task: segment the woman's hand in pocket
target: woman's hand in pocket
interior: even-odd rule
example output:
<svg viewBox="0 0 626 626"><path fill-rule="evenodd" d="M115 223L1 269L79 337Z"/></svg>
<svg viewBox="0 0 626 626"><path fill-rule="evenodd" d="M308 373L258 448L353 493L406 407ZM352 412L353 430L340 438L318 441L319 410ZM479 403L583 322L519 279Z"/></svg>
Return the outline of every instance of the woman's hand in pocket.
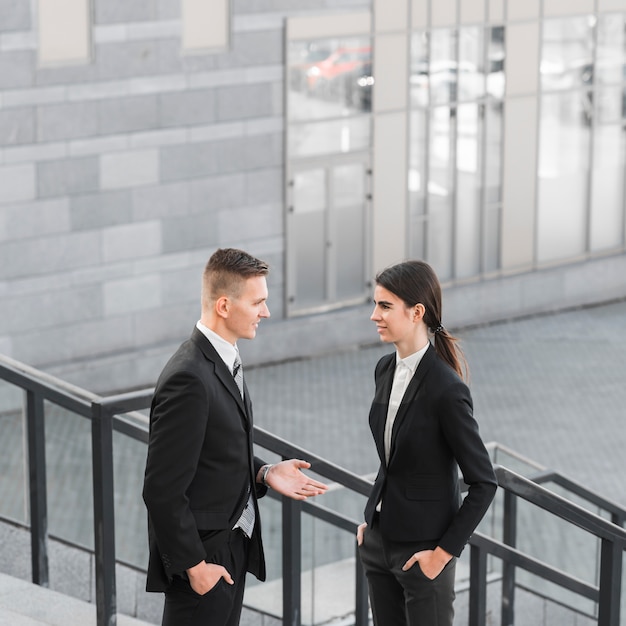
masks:
<svg viewBox="0 0 626 626"><path fill-rule="evenodd" d="M433 580L442 572L448 562L452 559L452 555L448 553L438 546L435 550L423 550L415 553L406 561L401 570L407 571L417 564L426 577Z"/></svg>
<svg viewBox="0 0 626 626"><path fill-rule="evenodd" d="M367 527L367 523L365 522L358 526L356 535L357 541L358 546L361 546L363 542L364 532L365 528Z"/></svg>

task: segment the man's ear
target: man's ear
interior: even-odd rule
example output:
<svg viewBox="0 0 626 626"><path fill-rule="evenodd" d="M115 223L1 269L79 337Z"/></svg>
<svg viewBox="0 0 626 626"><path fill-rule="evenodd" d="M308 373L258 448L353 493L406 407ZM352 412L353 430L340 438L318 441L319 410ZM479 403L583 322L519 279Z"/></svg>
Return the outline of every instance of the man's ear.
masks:
<svg viewBox="0 0 626 626"><path fill-rule="evenodd" d="M230 302L227 296L220 296L215 303L215 309L216 313L219 317L226 318L228 317L230 308Z"/></svg>
<svg viewBox="0 0 626 626"><path fill-rule="evenodd" d="M418 322L416 321L422 320L425 314L425 308L423 304L419 303L413 307L414 311L413 317L413 321Z"/></svg>

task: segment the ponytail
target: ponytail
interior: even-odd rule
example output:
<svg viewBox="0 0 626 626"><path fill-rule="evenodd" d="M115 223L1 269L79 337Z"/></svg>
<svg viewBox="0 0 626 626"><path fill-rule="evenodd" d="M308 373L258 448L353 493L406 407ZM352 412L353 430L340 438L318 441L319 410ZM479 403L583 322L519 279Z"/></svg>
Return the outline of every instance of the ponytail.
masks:
<svg viewBox="0 0 626 626"><path fill-rule="evenodd" d="M434 331L434 346L437 353L459 376L465 382L469 382L469 367L467 361L463 352L458 344L458 338L449 333L441 324Z"/></svg>

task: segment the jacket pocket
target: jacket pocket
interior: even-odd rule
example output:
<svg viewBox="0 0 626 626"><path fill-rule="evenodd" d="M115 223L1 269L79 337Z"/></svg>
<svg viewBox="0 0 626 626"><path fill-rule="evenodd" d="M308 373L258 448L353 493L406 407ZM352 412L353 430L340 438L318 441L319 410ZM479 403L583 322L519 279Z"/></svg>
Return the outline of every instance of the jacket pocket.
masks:
<svg viewBox="0 0 626 626"><path fill-rule="evenodd" d="M445 483L438 476L420 475L419 476L411 475L407 480L405 491L406 498L410 500L429 501L435 501L440 500L444 497L445 491Z"/></svg>

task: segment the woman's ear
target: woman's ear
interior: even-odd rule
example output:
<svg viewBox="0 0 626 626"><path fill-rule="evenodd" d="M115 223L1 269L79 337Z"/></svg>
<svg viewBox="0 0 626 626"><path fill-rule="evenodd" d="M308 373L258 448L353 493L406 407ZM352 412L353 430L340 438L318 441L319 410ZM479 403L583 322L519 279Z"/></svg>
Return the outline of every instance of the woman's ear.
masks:
<svg viewBox="0 0 626 626"><path fill-rule="evenodd" d="M413 321L416 322L422 320L425 314L425 308L423 304L419 303L412 308L414 309L413 316Z"/></svg>

